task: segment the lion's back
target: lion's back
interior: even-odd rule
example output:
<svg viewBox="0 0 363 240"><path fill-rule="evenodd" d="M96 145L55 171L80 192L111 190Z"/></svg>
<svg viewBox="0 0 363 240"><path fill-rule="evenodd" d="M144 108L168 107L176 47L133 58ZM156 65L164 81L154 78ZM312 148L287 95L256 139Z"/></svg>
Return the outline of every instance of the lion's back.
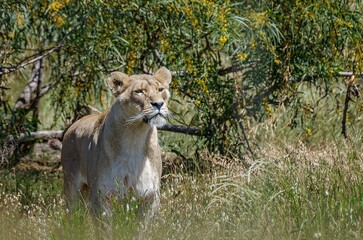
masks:
<svg viewBox="0 0 363 240"><path fill-rule="evenodd" d="M101 114L92 114L83 117L72 124L68 129L64 135L62 143L63 144L61 154L61 162L64 170L66 174L72 174L72 172L79 172L82 167L82 160L81 155L84 159L88 155L93 153L88 151L89 145L93 140L97 130L95 126L98 124Z"/></svg>

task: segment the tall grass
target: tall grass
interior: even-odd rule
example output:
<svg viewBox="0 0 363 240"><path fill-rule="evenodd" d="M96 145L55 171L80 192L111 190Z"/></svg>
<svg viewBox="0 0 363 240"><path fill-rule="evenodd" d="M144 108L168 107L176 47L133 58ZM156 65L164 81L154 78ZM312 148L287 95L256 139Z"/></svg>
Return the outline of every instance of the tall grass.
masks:
<svg viewBox="0 0 363 240"><path fill-rule="evenodd" d="M161 143L167 152L164 156L164 173L161 192L161 208L157 217L147 222L140 222L136 216L134 203L126 207L116 203L115 212L112 218L92 219L87 209L82 207L74 214L70 216L64 211L64 198L62 194L62 173L40 168L32 171L18 169L2 170L0 174L0 239L200 239L363 239L363 164L362 137L359 130L363 127L360 121L362 115L357 106L350 107L350 123L349 127L350 139L344 140L340 134L340 115L336 113L334 106L327 107L328 102L322 104L315 109L317 116L304 123L302 128L291 128L292 112L282 109L277 109L269 120L252 128L250 132L251 140L259 143L258 157L244 164L216 155L211 155L201 152L198 159L185 153L187 149L196 150L195 140L188 137L165 133L161 133ZM310 128L311 132L307 135L306 128ZM33 161L40 158L35 155Z"/></svg>
<svg viewBox="0 0 363 240"><path fill-rule="evenodd" d="M359 239L363 237L362 223L363 211L363 177L362 173L363 161L363 153L353 145L333 145L319 149L311 149L302 143L295 143L282 146L270 146L263 149L262 157L251 164L249 168L238 168L234 165L208 173L191 176L180 170L177 175L169 175L163 179L160 213L157 218L150 222L139 223L133 212L122 207L116 208L112 221L107 220L101 223L90 218L87 209L81 209L70 217L64 212L64 202L61 193L61 179L27 172L2 173L0 189L0 235L1 239L66 239L96 239L102 236L106 236L111 239L281 239Z"/></svg>

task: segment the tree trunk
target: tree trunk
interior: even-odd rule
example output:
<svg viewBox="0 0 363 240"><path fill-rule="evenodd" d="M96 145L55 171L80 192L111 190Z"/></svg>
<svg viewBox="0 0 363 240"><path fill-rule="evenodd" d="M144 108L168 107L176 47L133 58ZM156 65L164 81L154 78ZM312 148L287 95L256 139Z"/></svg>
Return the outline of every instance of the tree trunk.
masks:
<svg viewBox="0 0 363 240"><path fill-rule="evenodd" d="M28 82L24 88L20 96L17 100L15 104L14 110L18 111L21 110L25 113L24 114L28 113L29 111L33 111L33 119L38 118L39 114L39 104L41 88L42 83L44 76L44 64L43 59L41 59L36 62L35 63L32 69L31 76ZM34 130L36 130L36 125Z"/></svg>
<svg viewBox="0 0 363 240"><path fill-rule="evenodd" d="M19 97L15 103L14 110L15 117L20 126L27 124L26 129L32 131L37 131L38 126L39 112L39 103L41 96L41 88L44 76L44 63L42 58L34 63L30 77L22 92ZM19 143L15 145L15 150L11 158L8 166L11 167L18 163L21 157L31 152L33 148L34 142L24 142L20 139ZM29 112L32 112L31 121L27 120L27 116ZM30 128L28 127L30 122Z"/></svg>

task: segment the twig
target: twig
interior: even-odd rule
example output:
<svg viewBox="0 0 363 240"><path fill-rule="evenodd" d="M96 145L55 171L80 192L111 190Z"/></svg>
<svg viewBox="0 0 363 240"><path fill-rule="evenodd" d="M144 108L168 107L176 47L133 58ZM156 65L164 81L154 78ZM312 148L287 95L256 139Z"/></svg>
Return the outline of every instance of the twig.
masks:
<svg viewBox="0 0 363 240"><path fill-rule="evenodd" d="M48 84L41 87L39 95L39 98L43 97L47 92L48 94L48 91L54 87L57 83L60 83L58 82L52 82Z"/></svg>
<svg viewBox="0 0 363 240"><path fill-rule="evenodd" d="M323 77L322 76L321 74L317 74L315 75L306 75L302 78L301 79L297 79L293 77L290 77L289 80L291 82L303 82L303 81L307 82L317 78ZM343 71L345 72L338 72L334 74L334 76L339 77L349 77L353 75L353 72ZM355 74L358 75L358 76L363 74L363 72ZM357 80L362 81L362 78L358 78Z"/></svg>
<svg viewBox="0 0 363 240"><path fill-rule="evenodd" d="M233 73L241 71L245 69L246 68L253 66L255 64L253 61L252 63L244 64L233 65L229 67L219 69L218 71L218 75L222 75L221 76L229 74L229 73Z"/></svg>
<svg viewBox="0 0 363 240"><path fill-rule="evenodd" d="M117 71L127 65L124 63L122 63L122 64L114 68L108 70L108 72L110 72Z"/></svg>

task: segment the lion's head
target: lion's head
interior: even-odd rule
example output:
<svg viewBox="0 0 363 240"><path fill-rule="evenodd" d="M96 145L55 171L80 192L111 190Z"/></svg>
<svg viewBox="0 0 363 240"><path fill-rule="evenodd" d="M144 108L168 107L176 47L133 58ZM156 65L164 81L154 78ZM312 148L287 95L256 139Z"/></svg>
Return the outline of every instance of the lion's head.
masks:
<svg viewBox="0 0 363 240"><path fill-rule="evenodd" d="M166 118L169 114L169 111L167 107L167 103L170 96L169 90L169 86L172 76L169 70L162 66L154 75L148 75L144 74L138 75L133 75L129 76L120 72L115 72L111 73L107 81L107 83L113 94L116 98L116 103L119 103L119 105L125 118L126 124L131 124L143 122L153 126L160 127L166 123Z"/></svg>

